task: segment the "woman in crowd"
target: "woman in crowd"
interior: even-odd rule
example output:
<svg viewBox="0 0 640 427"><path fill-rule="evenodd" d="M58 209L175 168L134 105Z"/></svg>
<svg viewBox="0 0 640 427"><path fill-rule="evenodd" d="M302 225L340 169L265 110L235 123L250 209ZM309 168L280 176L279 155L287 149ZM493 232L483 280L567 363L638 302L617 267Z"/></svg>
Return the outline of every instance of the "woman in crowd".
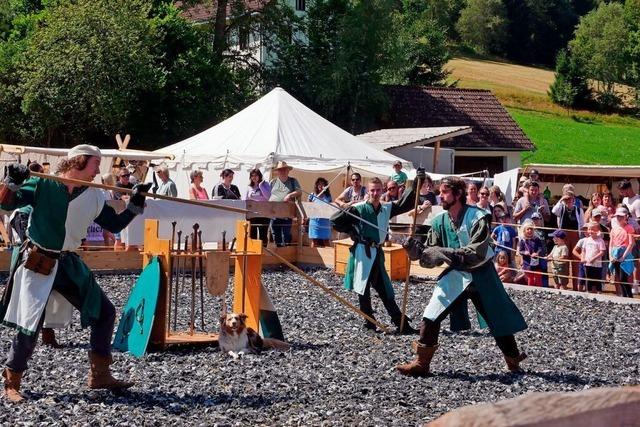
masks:
<svg viewBox="0 0 640 427"><path fill-rule="evenodd" d="M268 181L264 180L261 171L257 168L249 171L250 179L245 198L246 200L262 202L267 202L271 195L271 187ZM267 246L268 240L268 231L270 220L270 218L260 217L250 219L250 238L255 239L259 238L262 242L263 246Z"/></svg>
<svg viewBox="0 0 640 427"><path fill-rule="evenodd" d="M478 194L478 185L473 181L469 181L467 184L467 204L473 206L474 206L478 203L479 199Z"/></svg>
<svg viewBox="0 0 640 427"><path fill-rule="evenodd" d="M311 241L311 247L324 247L330 245L331 231L331 226L329 218L309 218L309 238ZM332 198L328 186L328 182L324 177L320 177L315 181L313 194L309 194L308 201L311 202L323 204L332 202Z"/></svg>
<svg viewBox="0 0 640 427"><path fill-rule="evenodd" d="M347 187L336 199L336 204L342 208L346 208L358 202L366 200L367 194L367 189L362 184L362 178L360 174L356 172L353 172L350 177L352 185Z"/></svg>
<svg viewBox="0 0 640 427"><path fill-rule="evenodd" d="M225 169L220 173L221 182L213 188L212 193L212 197L216 199L229 199L240 200L241 198L240 192L237 186L232 183L234 176L233 170L229 169Z"/></svg>
<svg viewBox="0 0 640 427"><path fill-rule="evenodd" d="M203 181L203 175L201 170L195 170L190 173L190 177L191 183L189 191L189 199L194 200L208 200L209 198L208 194L206 190L202 185Z"/></svg>
<svg viewBox="0 0 640 427"><path fill-rule="evenodd" d="M479 196L479 201L475 204L478 208L482 209L491 214L493 213L493 209L490 203L489 198L490 191L489 190L486 186L482 186L478 192Z"/></svg>

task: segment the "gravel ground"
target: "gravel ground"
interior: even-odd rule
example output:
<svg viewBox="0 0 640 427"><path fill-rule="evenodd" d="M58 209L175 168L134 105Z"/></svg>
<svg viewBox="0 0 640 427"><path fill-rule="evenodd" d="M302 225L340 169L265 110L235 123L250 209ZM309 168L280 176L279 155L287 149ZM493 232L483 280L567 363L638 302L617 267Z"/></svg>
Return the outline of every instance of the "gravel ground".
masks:
<svg viewBox="0 0 640 427"><path fill-rule="evenodd" d="M103 424L108 425L321 425L418 425L460 406L515 397L533 391L570 391L602 386L638 384L640 376L640 307L537 292L509 291L526 318L530 328L516 336L521 347L530 357L524 364L527 375L505 374L504 361L487 332L477 329L468 333L450 334L445 323L438 350L432 364L433 377L417 379L402 377L394 371L394 365L409 360L411 337L379 334L361 331L361 320L292 272L264 272L263 279L279 312L286 337L294 346L288 353L268 352L234 361L214 348L183 349L151 354L139 360L125 354L115 354L114 370L117 375L130 377L138 383L129 393L121 396L86 389L86 345L89 333L76 326L58 333L59 339L66 347L60 350L38 347L23 381L23 388L30 401L17 407L0 402L0 425L32 424L63 425ZM122 307L136 275L105 275L97 278L117 307ZM413 318L419 318L434 285L417 282L411 289L409 311ZM340 278L325 270L313 270L312 275L328 284L355 303L355 295L341 290ZM210 297L206 302L207 323L213 331L222 302ZM6 354L13 331L0 328L0 353ZM389 320L378 299L373 297L378 319L388 324ZM397 283L397 299L401 299L402 284Z"/></svg>

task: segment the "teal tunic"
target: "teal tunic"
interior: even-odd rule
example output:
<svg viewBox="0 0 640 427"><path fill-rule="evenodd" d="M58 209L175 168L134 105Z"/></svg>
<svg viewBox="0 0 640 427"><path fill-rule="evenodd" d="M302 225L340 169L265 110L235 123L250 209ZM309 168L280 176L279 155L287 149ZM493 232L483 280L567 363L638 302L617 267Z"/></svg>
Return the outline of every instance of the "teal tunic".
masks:
<svg viewBox="0 0 640 427"><path fill-rule="evenodd" d="M387 292L392 298L394 294L391 282L384 265L384 254L382 249L371 246L378 246L384 242L387 234L390 218L409 211L414 207L414 189L408 188L399 201L390 203L381 203L377 211L369 201L356 204L351 207L363 219L378 226L378 229L368 224L350 216L343 212L338 213L332 217L332 223L341 222L344 228L347 223L352 229L351 236L357 240L351 250L347 264L344 285L345 289L352 290L362 294L363 286L358 286L356 272L358 268L363 268L365 272L370 272L374 268L378 268ZM368 251L365 246L370 246ZM368 252L373 258L369 258Z"/></svg>
<svg viewBox="0 0 640 427"><path fill-rule="evenodd" d="M12 261L10 278L0 302L0 318L3 324L16 328L29 335L35 334L38 322L43 313L54 282L64 273L77 287L82 300L81 323L84 328L90 325L100 316L100 288L90 270L74 251L80 246L89 226L93 222L112 232L120 232L135 217L135 213L128 209L119 214L107 204L103 192L94 188L78 187L70 194L66 185L56 181L38 178L31 178L25 182L17 192L13 203L0 205L3 210L11 210L27 206L33 207L26 234L33 245L52 252L60 253L60 257L50 275L43 275L24 268L23 263L27 248L23 246L20 251L15 251Z"/></svg>
<svg viewBox="0 0 640 427"><path fill-rule="evenodd" d="M465 206L461 213L460 228L456 227L446 211L432 219L432 227L428 233L426 242L427 246L454 248L451 266L441 276L441 280L450 273L457 271L465 275L470 274L470 281L478 292L487 315L486 322L493 336L497 337L511 335L528 328L524 318L507 293L494 268L491 257L490 238L490 216L475 207ZM468 232L468 240L465 244L461 244L462 227ZM446 297L446 291L439 285L440 289L434 290L434 295L441 290ZM440 297L440 302L447 299Z"/></svg>

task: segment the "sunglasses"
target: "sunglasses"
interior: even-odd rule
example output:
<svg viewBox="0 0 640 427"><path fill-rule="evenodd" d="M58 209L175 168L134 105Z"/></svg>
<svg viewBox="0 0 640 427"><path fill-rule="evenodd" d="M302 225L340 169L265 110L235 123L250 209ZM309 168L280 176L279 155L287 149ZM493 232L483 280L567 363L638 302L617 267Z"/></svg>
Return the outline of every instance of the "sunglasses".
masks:
<svg viewBox="0 0 640 427"><path fill-rule="evenodd" d="M119 176L121 177L130 177L130 174L123 174L121 175Z"/></svg>
<svg viewBox="0 0 640 427"><path fill-rule="evenodd" d="M351 179L352 182L358 181L362 181L361 180L360 178L354 178L356 179Z"/></svg>
<svg viewBox="0 0 640 427"><path fill-rule="evenodd" d="M485 192L480 192L479 194L482 196L489 196L489 193Z"/></svg>

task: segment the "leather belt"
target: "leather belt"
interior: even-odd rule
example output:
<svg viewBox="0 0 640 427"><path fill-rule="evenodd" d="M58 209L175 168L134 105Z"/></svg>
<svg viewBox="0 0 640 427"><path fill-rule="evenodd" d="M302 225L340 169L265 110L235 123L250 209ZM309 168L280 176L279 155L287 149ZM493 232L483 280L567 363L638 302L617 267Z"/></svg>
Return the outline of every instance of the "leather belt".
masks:
<svg viewBox="0 0 640 427"><path fill-rule="evenodd" d="M57 260L66 254L63 252L56 252L47 250L35 245L32 241L28 240L24 243L26 243L27 247L33 251L35 251L49 258Z"/></svg>

